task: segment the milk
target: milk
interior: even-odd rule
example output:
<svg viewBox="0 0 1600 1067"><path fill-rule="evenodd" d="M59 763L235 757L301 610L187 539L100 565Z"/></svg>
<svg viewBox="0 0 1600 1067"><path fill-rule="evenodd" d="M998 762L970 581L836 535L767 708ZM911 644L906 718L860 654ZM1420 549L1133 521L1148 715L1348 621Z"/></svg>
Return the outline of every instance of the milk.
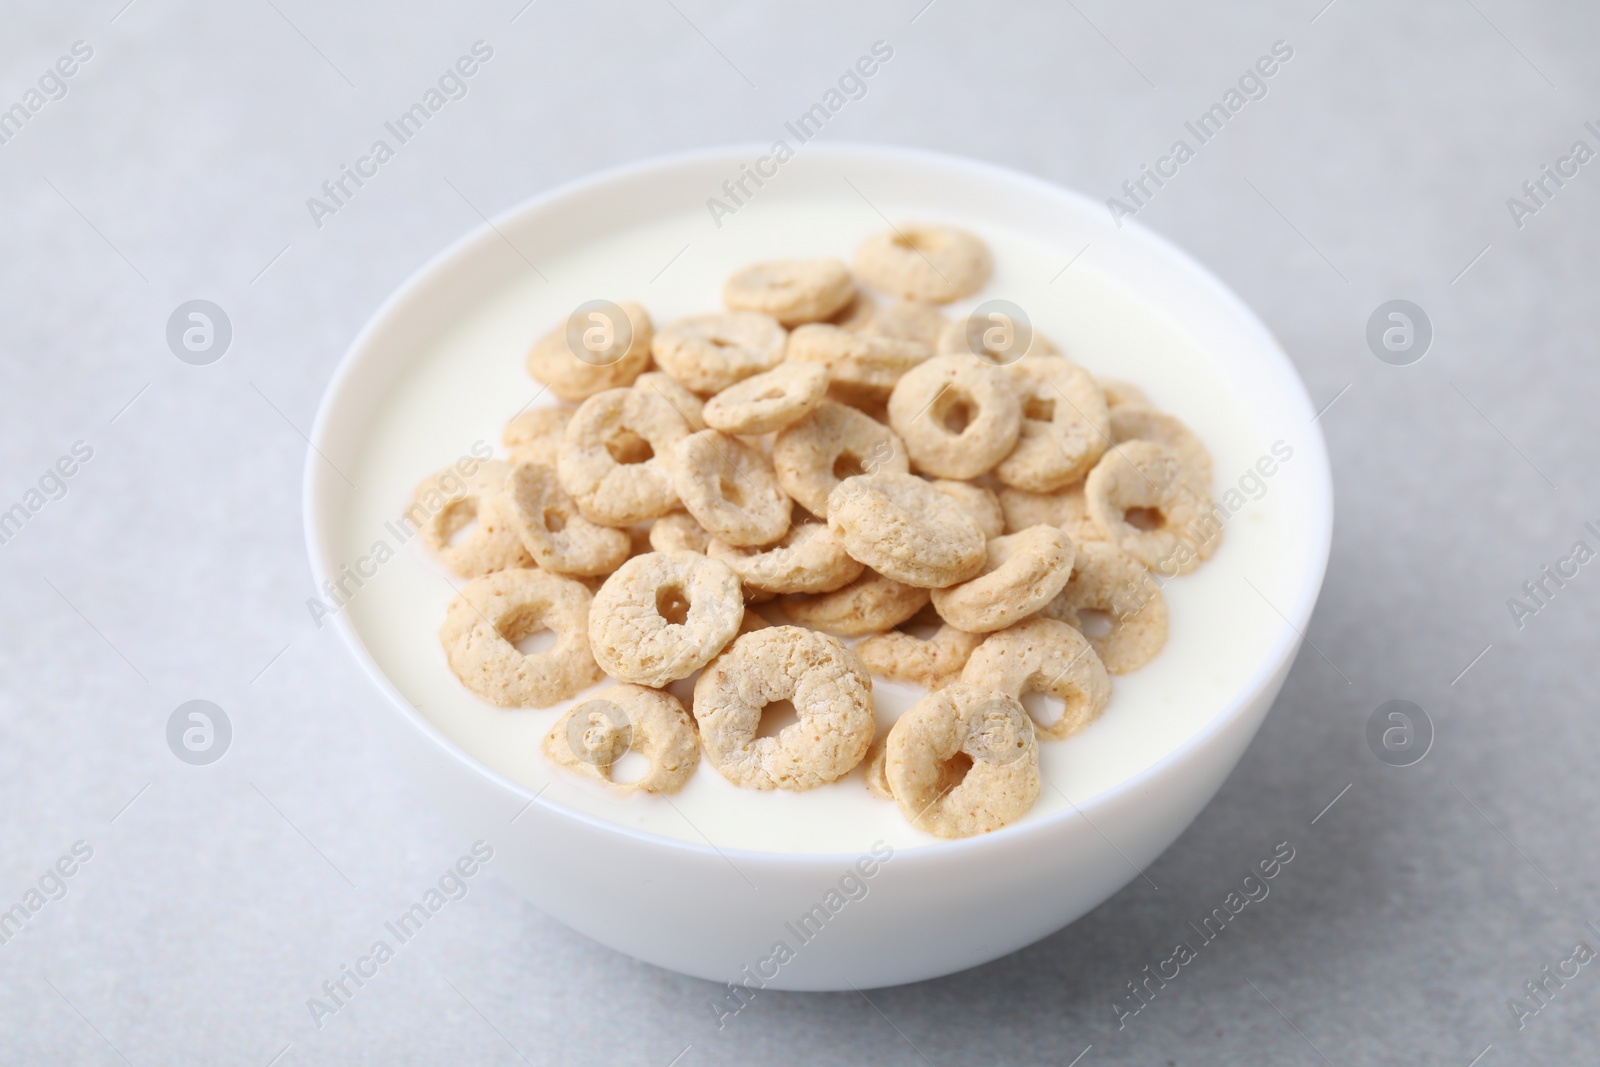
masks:
<svg viewBox="0 0 1600 1067"><path fill-rule="evenodd" d="M546 762L540 741L570 703L547 709L501 709L482 703L454 679L439 643L438 630L460 580L448 574L413 538L401 545L393 532L418 480L487 444L498 452L502 425L526 404L554 402L524 371L524 355L533 341L591 298L639 300L659 325L682 315L717 310L722 279L740 264L761 259L848 254L884 221L857 198L756 203L725 229L713 231L698 209L596 239L570 254L526 253L539 267L483 300L432 343L381 404L354 469L344 560L354 564L381 540L397 550L344 608L380 668L433 725L464 752L549 803L652 834L732 850L857 854L882 839L899 850L935 842L906 823L895 804L868 794L858 769L837 782L803 793L736 788L704 761L678 794L620 796ZM1132 675L1113 677L1113 699L1099 719L1068 740L1041 742L1042 792L1024 821L1046 818L1096 797L1173 753L1225 709L1287 626L1271 605L1290 588L1277 480L1297 477L1292 457L1228 523L1216 556L1196 571L1166 584L1171 636L1156 660ZM1062 270L1080 249L1050 247L975 220L946 219L980 234L994 251L995 275L983 293L945 310L954 319L985 299L1004 298L1027 310L1033 325L1094 374L1130 380L1189 425L1213 453L1218 496L1272 451L1273 442L1209 356L1136 294L1096 274L1090 254ZM924 694L921 688L874 678L873 691L880 733ZM692 678L669 687L689 706Z"/></svg>

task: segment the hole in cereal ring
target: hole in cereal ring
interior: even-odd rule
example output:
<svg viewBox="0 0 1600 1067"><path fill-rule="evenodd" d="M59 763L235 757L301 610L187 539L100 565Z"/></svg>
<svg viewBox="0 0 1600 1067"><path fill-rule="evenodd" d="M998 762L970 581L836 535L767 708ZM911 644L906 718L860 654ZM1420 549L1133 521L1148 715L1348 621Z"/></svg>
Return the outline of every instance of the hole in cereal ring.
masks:
<svg viewBox="0 0 1600 1067"><path fill-rule="evenodd" d="M658 613L669 625L680 625L687 621L689 602L682 588L674 584L665 586L657 590L656 599L656 608Z"/></svg>
<svg viewBox="0 0 1600 1067"><path fill-rule="evenodd" d="M1086 638L1097 639L1107 636L1113 630L1115 623L1114 617L1110 612L1093 608L1080 608L1077 612L1080 624L1080 630Z"/></svg>
<svg viewBox="0 0 1600 1067"><path fill-rule="evenodd" d="M848 451L840 453L833 465L832 472L834 477L842 481L848 478L861 475L865 473L860 457Z"/></svg>
<svg viewBox="0 0 1600 1067"><path fill-rule="evenodd" d="M953 389L946 389L937 400L934 407L933 416L937 424L953 435L960 435L973 420L975 413L974 406L968 396Z"/></svg>
<svg viewBox="0 0 1600 1067"><path fill-rule="evenodd" d="M469 520L454 528L450 534L447 545L451 548L460 547L471 538L476 528L476 523L474 519Z"/></svg>
<svg viewBox="0 0 1600 1067"><path fill-rule="evenodd" d="M455 547L464 542L470 535L475 525L476 515L476 505L474 500L467 499L448 503L442 515L442 524L445 534L446 543L451 547Z"/></svg>
<svg viewBox="0 0 1600 1067"><path fill-rule="evenodd" d="M615 462L626 465L646 462L654 456L653 448L648 441L629 430L623 429L607 440L605 446L608 453Z"/></svg>
<svg viewBox="0 0 1600 1067"><path fill-rule="evenodd" d="M777 388L773 388L765 391L760 395L754 398L752 402L771 401L781 400L787 395L784 390Z"/></svg>
<svg viewBox="0 0 1600 1067"><path fill-rule="evenodd" d="M724 476L719 479L719 492L723 498L736 507L742 507L744 503L744 492L741 486L732 479Z"/></svg>
<svg viewBox="0 0 1600 1067"><path fill-rule="evenodd" d="M1165 518L1159 508L1143 507L1127 508L1124 514L1124 522L1137 529L1145 531L1159 530L1165 526Z"/></svg>
<svg viewBox="0 0 1600 1067"><path fill-rule="evenodd" d="M973 758L965 752L958 751L949 759L943 762L940 767L939 794L946 794L959 786L973 766Z"/></svg>
<svg viewBox="0 0 1600 1067"><path fill-rule="evenodd" d="M908 235L897 231L891 242L897 247L918 252L928 250L934 246L932 242L928 241L925 235L918 231L914 231Z"/></svg>
<svg viewBox="0 0 1600 1067"><path fill-rule="evenodd" d="M1029 691L1022 694L1019 699L1030 716L1042 727L1050 727L1061 719L1065 711L1065 704L1063 700L1043 693Z"/></svg>
<svg viewBox="0 0 1600 1067"><path fill-rule="evenodd" d="M525 633L510 642L524 655L537 655L547 651L554 647L557 642L557 634L547 629L540 628Z"/></svg>
<svg viewBox="0 0 1600 1067"><path fill-rule="evenodd" d="M1023 415L1026 419L1038 421L1049 422L1053 420L1055 407L1054 399L1035 396L1029 396L1023 404Z"/></svg>
<svg viewBox="0 0 1600 1067"><path fill-rule="evenodd" d="M544 509L542 517L542 522L546 530L552 533L562 532L566 524L566 516L559 510L553 507Z"/></svg>
<svg viewBox="0 0 1600 1067"><path fill-rule="evenodd" d="M631 749L610 763L608 770L608 776L613 783L630 784L643 778L651 770L650 759L640 752Z"/></svg>
<svg viewBox="0 0 1600 1067"><path fill-rule="evenodd" d="M755 735L757 738L774 737L788 726L799 722L798 713L789 700L778 700L765 705L762 710L759 725Z"/></svg>

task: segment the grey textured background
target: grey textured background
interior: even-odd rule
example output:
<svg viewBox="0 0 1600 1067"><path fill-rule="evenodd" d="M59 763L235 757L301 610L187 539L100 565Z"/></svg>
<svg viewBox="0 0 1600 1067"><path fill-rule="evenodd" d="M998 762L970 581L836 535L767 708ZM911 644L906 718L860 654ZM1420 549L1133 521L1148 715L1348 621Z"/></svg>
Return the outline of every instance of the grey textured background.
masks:
<svg viewBox="0 0 1600 1067"><path fill-rule="evenodd" d="M0 508L11 505L78 439L95 455L0 553L0 908L15 902L79 839L94 856L0 953L0 1063L673 1063L1069 1064L1205 1064L1565 1064L1595 1060L1600 968L1585 967L1519 1032L1506 1002L1600 921L1592 690L1600 567L1587 567L1519 631L1505 601L1600 518L1596 493L1594 236L1600 219L1600 163L1589 164L1519 230L1504 202L1600 118L1595 6L1491 0L1074 3L996 8L971 0L769 7L689 0L580 5L562 0L321 5L302 0L7 5L0 17L0 106L8 105L79 38L95 56L0 154ZM767 994L719 1034L705 1003L714 987L634 962L557 926L488 871L321 1031L304 1003L468 846L439 821L366 729L362 706L374 700L330 631L311 627L298 491L306 431L336 359L381 298L443 244L526 196L600 168L679 148L772 137L878 38L896 55L824 136L932 147L1007 164L1104 198L1153 159L1277 39L1293 44L1294 60L1139 216L1217 270L1277 331L1326 413L1340 510L1328 582L1301 658L1275 711L1220 796L1148 874L1070 930L969 974L863 996ZM496 53L471 87L319 231L303 202L479 37ZM1110 1004L1282 840L1298 851L1272 889L1119 1033ZM1438 728L1432 753L1409 769L1384 766L1362 740L1371 709L1391 697L1416 700ZM1395 296L1421 303L1437 330L1431 352L1413 367L1383 365L1363 342L1367 315ZM221 363L192 368L169 354L162 334L172 308L197 296L223 305L236 335ZM235 727L231 751L209 768L180 764L163 741L168 714L195 696L221 703Z"/></svg>

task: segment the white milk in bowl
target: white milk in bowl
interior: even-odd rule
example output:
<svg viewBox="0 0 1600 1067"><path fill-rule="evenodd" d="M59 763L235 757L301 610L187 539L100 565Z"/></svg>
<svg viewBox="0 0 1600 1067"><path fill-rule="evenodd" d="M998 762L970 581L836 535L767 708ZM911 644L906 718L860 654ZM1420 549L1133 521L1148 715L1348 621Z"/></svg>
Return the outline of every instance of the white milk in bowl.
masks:
<svg viewBox="0 0 1600 1067"><path fill-rule="evenodd" d="M778 203L707 242L704 212L692 211L597 238L577 250L545 256L519 280L491 293L432 342L380 404L355 467L343 560L371 574L341 608L391 683L440 731L469 755L549 802L654 834L731 850L852 854L882 839L900 850L937 841L909 825L896 804L868 793L859 768L829 785L799 793L736 788L704 760L680 793L620 796L547 762L541 740L564 711L600 688L548 709L504 709L480 701L451 675L437 633L460 584L399 521L418 481L468 455L496 451L505 422L530 402L555 403L524 370L528 347L582 304L598 298L641 302L658 326L680 316L720 310L720 283L734 268L759 259L849 255L883 220L859 200L820 198ZM940 217L929 221L964 227L989 242L995 275L982 292L945 310L956 319L984 300L1003 298L1025 309L1033 325L1094 375L1131 381L1192 429L1213 454L1216 495L1245 483L1213 559L1165 585L1171 630L1164 651L1134 674L1114 676L1111 703L1097 720L1069 739L1040 742L1042 793L1021 822L1046 818L1096 796L1163 759L1214 719L1249 679L1287 625L1266 599L1284 587L1282 499L1256 465L1269 456L1278 479L1295 477L1294 443L1272 440L1212 359L1136 293L1096 273L1092 254L1064 269L1080 249L1050 247L975 219ZM920 687L873 679L880 734L925 693ZM669 686L688 706L693 679Z"/></svg>

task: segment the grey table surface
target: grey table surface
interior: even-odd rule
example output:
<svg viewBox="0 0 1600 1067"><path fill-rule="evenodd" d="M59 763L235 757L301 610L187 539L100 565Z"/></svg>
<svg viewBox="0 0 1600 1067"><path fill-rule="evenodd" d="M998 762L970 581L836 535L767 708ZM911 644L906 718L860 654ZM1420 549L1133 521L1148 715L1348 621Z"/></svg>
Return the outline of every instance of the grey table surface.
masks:
<svg viewBox="0 0 1600 1067"><path fill-rule="evenodd" d="M1585 567L1519 620L1507 601L1594 534L1598 302L1592 297L1600 165L1579 166L1573 142L1600 149L1596 7L1480 0L989 5L957 0L764 6L681 0L627 4L472 0L453 5L99 0L0 11L0 105L31 112L0 150L0 501L28 512L0 550L0 906L40 904L0 949L0 1063L549 1063L1484 1064L1595 1062L1600 972L1572 960L1576 942L1599 946L1600 854L1594 849L1597 574ZM546 918L492 871L321 1029L305 1005L379 920L467 848L402 775L367 723L372 693L331 631L311 626L299 491L307 428L337 359L376 304L435 250L524 197L599 169L682 148L771 137L878 39L895 58L824 136L922 146L995 161L1104 198L1117 194L1280 40L1294 56L1137 215L1218 272L1277 332L1324 412L1339 502L1331 569L1303 651L1274 712L1219 795L1150 871L1069 929L970 973L870 994L769 994L720 1032L706 1003L716 987L616 955ZM305 200L477 39L495 52L459 100L319 229ZM1297 852L1270 892L1120 1030L1112 1004L1280 841ZM234 730L225 759L201 768L175 760L164 731L176 706L199 697L224 707ZM1391 698L1425 708L1436 738L1421 763L1386 766L1364 740L1369 716ZM234 335L221 361L192 367L168 350L168 315L194 297L224 307ZM1390 366L1365 341L1373 310L1401 297L1425 308L1434 336L1421 361ZM1530 200L1521 188L1548 164L1570 174ZM86 57L59 83L46 73L81 40Z"/></svg>

